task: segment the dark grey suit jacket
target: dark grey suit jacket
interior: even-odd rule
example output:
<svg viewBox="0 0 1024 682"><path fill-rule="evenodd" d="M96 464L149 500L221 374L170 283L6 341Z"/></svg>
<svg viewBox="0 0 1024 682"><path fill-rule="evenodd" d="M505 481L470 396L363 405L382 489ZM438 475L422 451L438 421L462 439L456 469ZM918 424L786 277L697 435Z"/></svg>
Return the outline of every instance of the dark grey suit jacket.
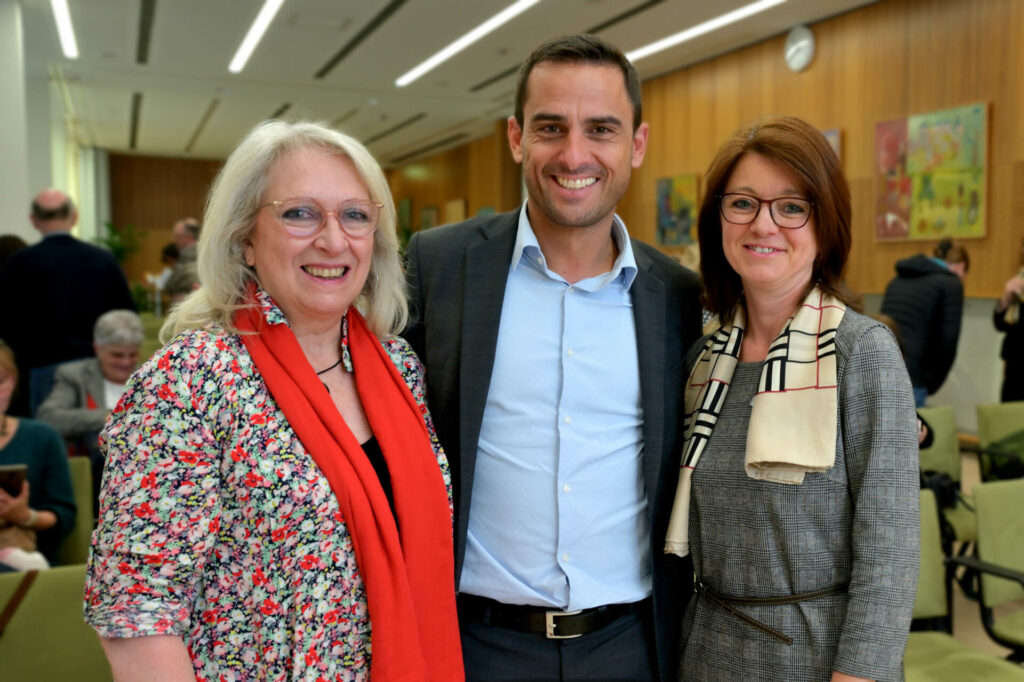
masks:
<svg viewBox="0 0 1024 682"><path fill-rule="evenodd" d="M464 558L475 463L483 413L492 372L505 287L517 232L519 210L506 214L486 216L414 234L406 254L412 319L405 335L426 366L427 399L439 437L450 462L455 488L455 551L456 585ZM699 284L697 276L649 246L633 240L633 247L638 270L631 292L637 336L642 401L645 472L654 567L654 610L660 678L675 680L679 631L685 602L682 597L693 587L690 563L664 554L663 544L677 481L682 433L679 427L686 349L700 336L701 310L698 302Z"/></svg>

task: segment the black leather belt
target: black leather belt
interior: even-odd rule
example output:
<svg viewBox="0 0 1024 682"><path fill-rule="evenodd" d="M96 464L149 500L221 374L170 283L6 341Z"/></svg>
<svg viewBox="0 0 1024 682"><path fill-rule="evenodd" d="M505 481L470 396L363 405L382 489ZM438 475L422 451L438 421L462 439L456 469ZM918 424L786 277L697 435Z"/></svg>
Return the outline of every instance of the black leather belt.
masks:
<svg viewBox="0 0 1024 682"><path fill-rule="evenodd" d="M467 620L524 632L542 634L551 639L566 639L579 637L603 628L624 615L636 612L649 600L624 604L614 604L574 611L547 610L541 607L525 605L509 605L483 597L463 593L458 595L457 603L460 620Z"/></svg>

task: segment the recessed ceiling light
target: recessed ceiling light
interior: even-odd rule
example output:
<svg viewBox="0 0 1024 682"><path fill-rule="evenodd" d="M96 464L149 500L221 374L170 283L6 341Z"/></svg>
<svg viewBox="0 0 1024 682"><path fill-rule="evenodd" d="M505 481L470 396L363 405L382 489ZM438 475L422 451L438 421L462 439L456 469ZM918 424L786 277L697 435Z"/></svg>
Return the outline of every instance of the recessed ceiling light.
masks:
<svg viewBox="0 0 1024 682"><path fill-rule="evenodd" d="M66 0L51 0L50 4L55 20L62 49L64 56L69 59L77 59L79 55L76 41L68 7Z"/></svg>
<svg viewBox="0 0 1024 682"><path fill-rule="evenodd" d="M780 4L787 0L760 0L737 9L634 50L625 55L631 62L635 62L657 52L659 52L736 22Z"/></svg>
<svg viewBox="0 0 1024 682"><path fill-rule="evenodd" d="M403 87L413 82L437 66L539 2L541 0L519 0L450 44L397 79L395 83L396 87Z"/></svg>
<svg viewBox="0 0 1024 682"><path fill-rule="evenodd" d="M278 11L285 0L265 0L264 4L228 66L231 73L237 73L241 72Z"/></svg>

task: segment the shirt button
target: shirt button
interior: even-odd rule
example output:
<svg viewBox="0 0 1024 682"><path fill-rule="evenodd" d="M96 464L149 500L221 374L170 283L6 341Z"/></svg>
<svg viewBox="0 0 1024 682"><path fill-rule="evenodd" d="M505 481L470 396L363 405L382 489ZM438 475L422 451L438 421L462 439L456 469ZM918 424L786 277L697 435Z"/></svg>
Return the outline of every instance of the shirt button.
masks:
<svg viewBox="0 0 1024 682"><path fill-rule="evenodd" d="M567 351L567 355L570 357L574 356L574 350L571 348L570 347Z"/></svg>
<svg viewBox="0 0 1024 682"><path fill-rule="evenodd" d="M567 553L563 553L562 558L563 562L568 562L570 559L570 555Z"/></svg>
<svg viewBox="0 0 1024 682"><path fill-rule="evenodd" d="M564 421L565 424L571 424L572 420L570 416L565 416L563 421Z"/></svg>
<svg viewBox="0 0 1024 682"><path fill-rule="evenodd" d="M571 486L568 484L564 484L562 490L567 493L571 492Z"/></svg>

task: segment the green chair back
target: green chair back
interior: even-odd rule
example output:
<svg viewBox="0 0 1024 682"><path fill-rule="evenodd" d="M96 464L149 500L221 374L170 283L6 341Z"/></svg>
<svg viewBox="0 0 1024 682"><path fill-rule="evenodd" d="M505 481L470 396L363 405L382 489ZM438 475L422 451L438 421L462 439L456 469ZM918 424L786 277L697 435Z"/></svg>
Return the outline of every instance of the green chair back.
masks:
<svg viewBox="0 0 1024 682"><path fill-rule="evenodd" d="M945 618L948 614L946 573L944 565L944 556L941 545L941 535L939 523L939 512L933 491L924 489L920 491L920 521L921 525L919 578L913 613L913 619L930 618Z"/></svg>
<svg viewBox="0 0 1024 682"><path fill-rule="evenodd" d="M979 404L977 408L978 436L981 447L987 447L1007 436L1024 428L1024 401L989 404Z"/></svg>
<svg viewBox="0 0 1024 682"><path fill-rule="evenodd" d="M1024 479L981 483L974 487L974 498L976 511L978 538L977 551L979 559L1019 571L1024 571ZM1024 598L1024 588L1017 582L983 573L981 577L983 605L989 607Z"/></svg>
<svg viewBox="0 0 1024 682"><path fill-rule="evenodd" d="M1019 432L1024 431L1024 401L991 404L979 404L976 409L977 414L979 443L982 448L995 446L1000 440ZM979 458L982 480L987 481L993 479L994 475L990 473L990 458L982 453Z"/></svg>
<svg viewBox="0 0 1024 682"><path fill-rule="evenodd" d="M85 572L84 564L40 571L0 639L0 679L13 681L28 680L73 680L77 682L108 681L113 678L96 632L84 622L82 615ZM19 573L2 573L0 577L0 604L6 604L25 574Z"/></svg>
<svg viewBox="0 0 1024 682"><path fill-rule="evenodd" d="M933 441L931 447L920 450L920 469L927 471L934 471L946 473L956 482L961 481L961 457L957 435L954 410L951 406L921 407L917 410L929 425L933 434Z"/></svg>
<svg viewBox="0 0 1024 682"><path fill-rule="evenodd" d="M94 512L93 506L91 462L88 457L79 456L68 459L76 513L74 527L62 541L56 556L57 562L61 565L83 564L87 562L93 527Z"/></svg>

